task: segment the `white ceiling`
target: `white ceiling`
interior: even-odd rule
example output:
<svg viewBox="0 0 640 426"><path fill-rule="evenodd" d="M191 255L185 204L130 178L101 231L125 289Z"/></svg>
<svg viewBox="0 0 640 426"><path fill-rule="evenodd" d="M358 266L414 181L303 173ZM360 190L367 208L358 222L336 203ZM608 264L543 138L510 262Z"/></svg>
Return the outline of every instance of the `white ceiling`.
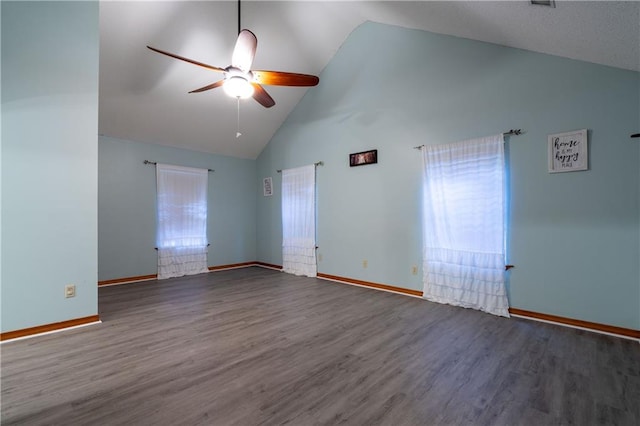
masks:
<svg viewBox="0 0 640 426"><path fill-rule="evenodd" d="M119 1L100 2L100 58L99 131L102 135L129 140L153 143L242 158L256 158L307 90L322 90L322 79L316 89L264 86L277 103L267 110L251 99L240 102L240 138L235 139L238 114L236 100L228 97L220 88L195 95L187 92L218 80L221 74L158 54L146 49L148 45L222 68L229 65L237 31L237 1ZM479 40L632 70L640 71L640 2L583 2L556 0L556 8L530 5L529 1L450 1L446 2L348 1L331 2L291 1L242 1L242 28L252 29L259 40L253 68L320 75L323 69L353 30L366 20Z"/></svg>

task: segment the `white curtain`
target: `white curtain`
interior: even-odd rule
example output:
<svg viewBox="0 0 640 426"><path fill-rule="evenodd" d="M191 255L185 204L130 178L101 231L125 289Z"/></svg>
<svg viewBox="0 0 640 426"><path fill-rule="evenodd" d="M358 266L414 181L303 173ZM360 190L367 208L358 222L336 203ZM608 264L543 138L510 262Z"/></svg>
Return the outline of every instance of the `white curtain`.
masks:
<svg viewBox="0 0 640 426"><path fill-rule="evenodd" d="M426 145L422 148L424 165L424 202L423 206L424 236L423 270L424 297L432 301L481 310L499 316L509 316L505 284L505 171L503 135L441 145Z"/></svg>
<svg viewBox="0 0 640 426"><path fill-rule="evenodd" d="M315 164L298 168L282 170L282 199L283 253L283 268L284 272L311 277L315 277L317 273L315 228L316 222L315 191Z"/></svg>
<svg viewBox="0 0 640 426"><path fill-rule="evenodd" d="M158 258L158 279L162 279L208 272L207 263L207 247L208 243L206 234L207 212L207 196L208 170L161 164L156 164L157 182L157 236Z"/></svg>

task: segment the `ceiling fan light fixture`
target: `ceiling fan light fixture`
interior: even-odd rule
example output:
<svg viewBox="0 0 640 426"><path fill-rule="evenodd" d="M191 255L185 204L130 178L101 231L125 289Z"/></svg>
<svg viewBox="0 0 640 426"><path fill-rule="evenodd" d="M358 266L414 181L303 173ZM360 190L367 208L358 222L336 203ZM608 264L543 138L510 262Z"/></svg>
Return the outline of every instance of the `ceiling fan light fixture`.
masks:
<svg viewBox="0 0 640 426"><path fill-rule="evenodd" d="M252 96L254 92L254 88L249 81L245 78L241 76L236 75L226 79L223 85L223 89L229 96L243 99L248 98Z"/></svg>

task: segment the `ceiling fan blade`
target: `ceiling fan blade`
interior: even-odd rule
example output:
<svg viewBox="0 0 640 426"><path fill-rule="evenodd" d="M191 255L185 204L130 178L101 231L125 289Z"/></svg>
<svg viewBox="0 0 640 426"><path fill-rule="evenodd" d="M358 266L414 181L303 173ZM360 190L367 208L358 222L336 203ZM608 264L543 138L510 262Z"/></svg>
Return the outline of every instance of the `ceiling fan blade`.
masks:
<svg viewBox="0 0 640 426"><path fill-rule="evenodd" d="M276 71L257 70L259 71L252 71L254 82L267 85L288 86L316 86L319 82L319 78L316 76L305 74L292 73Z"/></svg>
<svg viewBox="0 0 640 426"><path fill-rule="evenodd" d="M273 99L266 91L263 87L256 83L251 83L254 88L253 98L264 107L269 108L275 105L275 101Z"/></svg>
<svg viewBox="0 0 640 426"><path fill-rule="evenodd" d="M183 57L175 54L157 49L147 45L147 48L158 53L177 59L196 65L215 71L220 72L225 72L225 70L221 68L210 65L200 62Z"/></svg>
<svg viewBox="0 0 640 426"><path fill-rule="evenodd" d="M240 69L245 72L250 70L256 52L257 44L257 37L250 31L245 29L240 32L235 45L232 57L232 66Z"/></svg>
<svg viewBox="0 0 640 426"><path fill-rule="evenodd" d="M200 88L191 91L188 93L198 93L213 89L222 86L225 80L224 79Z"/></svg>

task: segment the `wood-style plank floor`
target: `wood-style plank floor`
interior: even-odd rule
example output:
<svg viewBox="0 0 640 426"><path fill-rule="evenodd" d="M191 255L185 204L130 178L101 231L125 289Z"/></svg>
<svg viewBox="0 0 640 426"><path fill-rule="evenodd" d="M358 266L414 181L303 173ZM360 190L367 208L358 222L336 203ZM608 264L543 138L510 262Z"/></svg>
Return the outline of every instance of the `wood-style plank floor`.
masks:
<svg viewBox="0 0 640 426"><path fill-rule="evenodd" d="M325 424L372 425L640 425L640 346L638 342L519 319L500 318L476 311L431 303L420 299L314 279L302 278L259 268L247 268L183 278L101 288L99 294L101 324L1 345L2 425L308 425Z"/></svg>

